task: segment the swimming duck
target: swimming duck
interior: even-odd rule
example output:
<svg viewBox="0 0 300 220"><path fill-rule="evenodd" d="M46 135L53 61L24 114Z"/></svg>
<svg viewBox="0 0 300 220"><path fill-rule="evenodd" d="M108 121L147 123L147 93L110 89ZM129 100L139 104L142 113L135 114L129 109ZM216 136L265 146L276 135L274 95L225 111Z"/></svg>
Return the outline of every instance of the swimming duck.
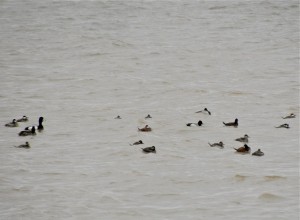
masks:
<svg viewBox="0 0 300 220"><path fill-rule="evenodd" d="M19 133L19 136L25 136L32 135L36 135L35 129L36 131L35 126L34 126L30 129L32 130L24 130Z"/></svg>
<svg viewBox="0 0 300 220"><path fill-rule="evenodd" d="M143 128L138 128L138 131L147 132L149 132L153 130L147 125Z"/></svg>
<svg viewBox="0 0 300 220"><path fill-rule="evenodd" d="M43 121L43 117L40 117L39 120L39 125L37 126L35 126L26 127L25 130L30 130L34 127L36 128L34 129L40 131L44 129L43 124L42 126Z"/></svg>
<svg viewBox="0 0 300 220"><path fill-rule="evenodd" d="M242 137L235 139L235 141L244 142L244 143L248 143L248 138L250 137L246 134L245 133L244 137Z"/></svg>
<svg viewBox="0 0 300 220"><path fill-rule="evenodd" d="M198 123L189 123L185 125L187 126L202 126L202 124L203 124L201 120L199 120Z"/></svg>
<svg viewBox="0 0 300 220"><path fill-rule="evenodd" d="M140 148L142 149L144 153L156 153L156 151L155 146L151 146L153 147Z"/></svg>
<svg viewBox="0 0 300 220"><path fill-rule="evenodd" d="M147 119L152 118L150 114L149 114L144 118Z"/></svg>
<svg viewBox="0 0 300 220"><path fill-rule="evenodd" d="M113 119L121 119L121 118L118 114L118 116Z"/></svg>
<svg viewBox="0 0 300 220"><path fill-rule="evenodd" d="M292 113L289 115L281 118L285 119L294 118L297 116L293 113Z"/></svg>
<svg viewBox="0 0 300 220"><path fill-rule="evenodd" d="M24 115L22 118L18 119L17 118L17 122L24 122L28 121L28 117Z"/></svg>
<svg viewBox="0 0 300 220"><path fill-rule="evenodd" d="M235 148L233 148L237 151L235 152L244 153L250 153L251 152L251 148L246 144L243 144L245 145L237 149Z"/></svg>
<svg viewBox="0 0 300 220"><path fill-rule="evenodd" d="M210 115L211 115L211 112L206 108L203 109L205 110L198 111L194 113L206 113Z"/></svg>
<svg viewBox="0 0 300 220"><path fill-rule="evenodd" d="M234 122L230 122L226 123L224 122L222 123L226 126L232 126L237 127L238 125L238 119L234 119L236 120Z"/></svg>
<svg viewBox="0 0 300 220"><path fill-rule="evenodd" d="M290 128L289 125L290 124L285 124L287 123L283 124L279 126L275 127L276 128L288 128L286 129Z"/></svg>
<svg viewBox="0 0 300 220"><path fill-rule="evenodd" d="M13 118L12 122L5 124L6 127L18 127L18 124L15 118L14 120Z"/></svg>
<svg viewBox="0 0 300 220"><path fill-rule="evenodd" d="M143 140L138 140L140 141L134 142L133 144L129 144L132 146L133 145L145 144L141 141Z"/></svg>
<svg viewBox="0 0 300 220"><path fill-rule="evenodd" d="M257 156L262 156L265 154L259 149L253 153L252 154L252 155Z"/></svg>
<svg viewBox="0 0 300 220"><path fill-rule="evenodd" d="M26 149L30 148L29 142L25 142L27 143L17 146L14 147L21 148L28 148Z"/></svg>
<svg viewBox="0 0 300 220"><path fill-rule="evenodd" d="M220 143L212 143L214 144L207 143L211 146L209 147L217 147L224 148L224 145L222 141L218 142Z"/></svg>

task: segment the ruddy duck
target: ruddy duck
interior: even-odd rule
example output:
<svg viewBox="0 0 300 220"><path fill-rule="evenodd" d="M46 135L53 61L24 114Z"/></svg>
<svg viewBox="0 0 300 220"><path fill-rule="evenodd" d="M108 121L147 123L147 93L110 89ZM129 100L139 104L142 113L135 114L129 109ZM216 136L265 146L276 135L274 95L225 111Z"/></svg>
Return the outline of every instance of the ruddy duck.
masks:
<svg viewBox="0 0 300 220"><path fill-rule="evenodd" d="M30 148L29 142L25 142L27 143L17 146L14 147L21 148L28 148L26 149Z"/></svg>
<svg viewBox="0 0 300 220"><path fill-rule="evenodd" d="M149 114L144 118L147 119L151 118L153 117Z"/></svg>
<svg viewBox="0 0 300 220"><path fill-rule="evenodd" d="M200 111L194 112L197 113L205 113L211 115L211 113L207 108L203 108L205 109Z"/></svg>
<svg viewBox="0 0 300 220"><path fill-rule="evenodd" d="M252 155L257 156L262 156L265 154L259 149L253 153L252 154Z"/></svg>
<svg viewBox="0 0 300 220"><path fill-rule="evenodd" d="M14 120L13 118L12 122L5 124L6 127L18 127L18 124L15 118Z"/></svg>
<svg viewBox="0 0 300 220"><path fill-rule="evenodd" d="M224 122L222 123L226 126L232 126L237 127L238 125L238 119L234 119L236 120L234 122L230 122L226 123Z"/></svg>
<svg viewBox="0 0 300 220"><path fill-rule="evenodd" d="M153 130L147 125L143 128L138 128L138 131L147 132L149 132Z"/></svg>
<svg viewBox="0 0 300 220"><path fill-rule="evenodd" d="M281 118L285 119L294 118L297 116L293 113L292 113L289 115Z"/></svg>
<svg viewBox="0 0 300 220"><path fill-rule="evenodd" d="M250 137L246 134L245 133L244 137L242 137L235 139L235 141L244 142L244 143L248 143L248 138Z"/></svg>
<svg viewBox="0 0 300 220"><path fill-rule="evenodd" d="M144 153L156 153L156 151L155 146L151 146L153 147L140 148L142 149Z"/></svg>
<svg viewBox="0 0 300 220"><path fill-rule="evenodd" d="M133 144L129 144L132 146L133 145L145 144L141 141L143 140L138 140L140 141L134 142Z"/></svg>
<svg viewBox="0 0 300 220"><path fill-rule="evenodd" d="M279 126L275 127L278 128L285 128L289 129L289 127L290 129L289 124L285 124L287 123L283 124Z"/></svg>
<svg viewBox="0 0 300 220"><path fill-rule="evenodd" d="M26 116L21 117L23 118L17 119L17 122L24 122L28 121L28 117Z"/></svg>
<svg viewBox="0 0 300 220"><path fill-rule="evenodd" d="M242 153L250 153L251 152L251 148L246 144L243 144L245 145L237 149L235 148L233 148L237 151L235 152Z"/></svg>
<svg viewBox="0 0 300 220"><path fill-rule="evenodd" d="M207 143L211 146L209 147L215 147L224 148L224 145L222 141L218 142L220 143L212 143L214 144Z"/></svg>

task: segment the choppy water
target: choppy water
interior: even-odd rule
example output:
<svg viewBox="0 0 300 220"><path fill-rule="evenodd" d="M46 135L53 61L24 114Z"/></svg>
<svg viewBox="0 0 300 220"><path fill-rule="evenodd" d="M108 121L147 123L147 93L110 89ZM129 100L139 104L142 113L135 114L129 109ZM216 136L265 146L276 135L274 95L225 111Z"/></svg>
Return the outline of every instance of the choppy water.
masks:
<svg viewBox="0 0 300 220"><path fill-rule="evenodd" d="M0 129L0 219L213 219L299 219L299 1L79 1L1 0L0 5L0 99L1 105L0 120L3 125ZM259 148L266 154L262 157L235 154L233 148L243 145L233 139L249 134L252 152ZM45 117L44 131L33 137L20 137L16 134L26 126L36 124L39 116ZM128 145L140 139L145 143L143 147L155 145L158 154L143 154L139 146ZM30 120L16 128L6 128L3 124L27 114ZM237 117L240 123L238 128L223 127L222 121L233 121ZM212 148L206 143L222 141L226 144L224 149ZM153 128L152 133L140 133L136 129L147 124ZM205 124L201 127L185 127L187 122L196 122L201 119ZM29 140L32 149L20 149L13 147ZM212 111L212 116L194 114L205 107ZM291 129L277 129L273 127L287 122ZM292 112L297 115L295 119L281 119ZM148 114L152 114L152 119L143 119ZM118 115L122 116L121 120L113 119Z"/></svg>

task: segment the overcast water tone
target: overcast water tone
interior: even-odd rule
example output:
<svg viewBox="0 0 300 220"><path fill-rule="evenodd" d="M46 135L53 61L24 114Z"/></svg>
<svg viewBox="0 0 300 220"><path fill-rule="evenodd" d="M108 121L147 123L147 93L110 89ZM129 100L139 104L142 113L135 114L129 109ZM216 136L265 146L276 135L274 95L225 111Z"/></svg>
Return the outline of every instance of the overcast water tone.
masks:
<svg viewBox="0 0 300 220"><path fill-rule="evenodd" d="M57 219L62 220L84 219L119 220L239 220L299 220L299 2L295 0L211 1L197 0L164 0L160 1L122 0L69 1L65 0L0 0L0 219L7 220ZM25 127L38 124L38 119L44 116L44 130L33 136L17 136ZM245 144L234 139L249 135L250 154L237 154L233 148L240 148ZM19 127L8 127L4 125L25 115L30 119L26 122L19 122ZM226 127L222 122L232 122L238 118L238 127ZM156 146L156 153L143 153L142 148ZM225 144L224 148L210 147L208 143L221 142ZM187 123L197 123L201 119L203 126L187 127ZM13 147L27 142L31 145L29 149ZM152 128L151 132L137 131L146 125ZM251 156L258 149L264 152L264 156ZM292 113L296 114L296 118L282 119ZM289 129L276 127L285 123L289 124ZM212 114L196 113L205 108ZM142 139L143 145L129 145ZM144 119L149 114L153 117Z"/></svg>

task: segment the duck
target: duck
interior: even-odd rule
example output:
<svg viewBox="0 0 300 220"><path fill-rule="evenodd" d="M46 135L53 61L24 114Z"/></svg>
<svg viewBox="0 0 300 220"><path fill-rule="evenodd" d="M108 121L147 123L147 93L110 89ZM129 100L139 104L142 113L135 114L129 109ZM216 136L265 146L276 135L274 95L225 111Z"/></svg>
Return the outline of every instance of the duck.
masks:
<svg viewBox="0 0 300 220"><path fill-rule="evenodd" d="M118 114L118 116L113 119L121 119L121 118Z"/></svg>
<svg viewBox="0 0 300 220"><path fill-rule="evenodd" d="M212 144L208 143L210 147L217 147L224 148L224 145L222 141L218 142L220 143L214 143Z"/></svg>
<svg viewBox="0 0 300 220"><path fill-rule="evenodd" d="M198 123L187 123L186 126L202 126L203 122L200 120L199 119Z"/></svg>
<svg viewBox="0 0 300 220"><path fill-rule="evenodd" d="M242 153L250 153L251 152L251 148L246 144L243 144L245 145L239 148L233 148L237 151L235 152Z"/></svg>
<svg viewBox="0 0 300 220"><path fill-rule="evenodd" d="M222 123L226 126L232 126L237 127L238 125L238 119L236 118L234 122L230 122L226 123L224 122Z"/></svg>
<svg viewBox="0 0 300 220"><path fill-rule="evenodd" d="M254 156L262 156L265 154L259 149L253 153L251 154Z"/></svg>
<svg viewBox="0 0 300 220"><path fill-rule="evenodd" d="M203 108L205 109L195 112L196 113L205 113L211 115L211 113L207 108Z"/></svg>
<svg viewBox="0 0 300 220"><path fill-rule="evenodd" d="M142 140L138 140L140 141L137 141L132 144L130 144L131 146L135 145L144 144Z"/></svg>
<svg viewBox="0 0 300 220"><path fill-rule="evenodd" d="M293 113L292 113L289 115L281 118L285 119L294 118L297 116Z"/></svg>
<svg viewBox="0 0 300 220"><path fill-rule="evenodd" d="M18 124L16 119L13 119L12 122L5 124L6 127L18 127Z"/></svg>
<svg viewBox="0 0 300 220"><path fill-rule="evenodd" d="M24 122L28 121L28 117L24 115L22 118L18 119L17 118L17 122Z"/></svg>
<svg viewBox="0 0 300 220"><path fill-rule="evenodd" d="M36 135L35 129L36 131L35 126L34 126L30 129L32 130L24 130L20 132L19 131L19 136L25 136L32 135Z"/></svg>
<svg viewBox="0 0 300 220"><path fill-rule="evenodd" d="M287 123L283 124L279 126L275 127L276 128L285 128L289 129L289 127L290 129L289 124L285 124Z"/></svg>
<svg viewBox="0 0 300 220"><path fill-rule="evenodd" d="M151 127L150 127L147 125L146 124L144 128L138 128L138 131L147 132L148 132L152 131Z"/></svg>
<svg viewBox="0 0 300 220"><path fill-rule="evenodd" d="M30 146L29 142L24 143L26 144L22 144L18 146L16 146L14 147L21 148L28 148L26 149L30 148Z"/></svg>
<svg viewBox="0 0 300 220"><path fill-rule="evenodd" d="M144 153L156 153L156 149L155 146L151 146L153 147L140 148L142 149Z"/></svg>
<svg viewBox="0 0 300 220"><path fill-rule="evenodd" d="M39 125L37 126L35 126L26 127L25 130L30 130L34 127L36 128L34 129L40 131L44 129L43 125L42 124L44 119L45 118L41 117L39 119Z"/></svg>
<svg viewBox="0 0 300 220"><path fill-rule="evenodd" d="M144 118L147 119L151 118L153 117L149 114Z"/></svg>
<svg viewBox="0 0 300 220"><path fill-rule="evenodd" d="M235 139L235 141L244 142L244 143L248 143L248 138L250 137L246 134L245 133L244 137L242 137Z"/></svg>

